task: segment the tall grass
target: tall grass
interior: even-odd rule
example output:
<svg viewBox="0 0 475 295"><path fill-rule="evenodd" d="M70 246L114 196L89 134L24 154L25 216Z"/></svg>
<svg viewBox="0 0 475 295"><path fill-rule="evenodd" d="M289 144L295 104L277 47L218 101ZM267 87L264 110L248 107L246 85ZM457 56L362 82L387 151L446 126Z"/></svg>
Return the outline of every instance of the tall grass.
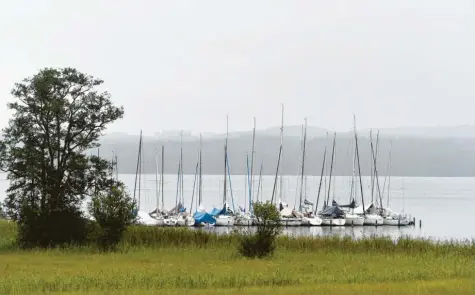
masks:
<svg viewBox="0 0 475 295"><path fill-rule="evenodd" d="M475 245L473 241L459 242L455 241L437 242L404 238L394 241L388 238L368 238L357 240L339 237L289 237L283 236L278 239L278 250L272 258L262 260L246 259L237 255L236 246L241 234L222 235L184 228L131 227L127 231L117 252L104 253L97 251L92 245L88 247L22 251L14 247L16 227L13 223L0 222L0 294L38 294L55 293L78 294L201 294L300 294L432 294L473 294Z"/></svg>
<svg viewBox="0 0 475 295"><path fill-rule="evenodd" d="M421 238L417 239L405 237L394 240L388 237L367 237L360 239L352 239L351 237L331 236L303 237L281 236L277 239L277 249L306 252L312 252L316 251L346 253L381 253L394 254L398 253L415 255L428 253L436 255L453 255L471 257L475 257L475 240L458 241L460 240L436 241ZM234 251L241 235L238 231L231 234L225 235L198 230L193 230L186 228L172 228L137 226L133 226L128 228L121 242L119 249L123 251L136 247L147 248L185 247L213 249L218 248L224 248ZM10 250L15 249L16 227L13 222L0 221L0 250Z"/></svg>

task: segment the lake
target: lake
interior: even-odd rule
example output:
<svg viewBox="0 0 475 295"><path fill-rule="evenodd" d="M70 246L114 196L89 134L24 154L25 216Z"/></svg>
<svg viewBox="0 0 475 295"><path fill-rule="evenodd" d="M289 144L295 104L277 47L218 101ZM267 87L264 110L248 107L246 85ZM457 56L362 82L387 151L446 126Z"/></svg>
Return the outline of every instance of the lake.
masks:
<svg viewBox="0 0 475 295"><path fill-rule="evenodd" d="M475 178L434 178L412 177L391 177L389 208L397 212L403 212L416 218L416 226L404 227L355 227L347 226L339 228L317 227L301 227L285 229L285 233L296 235L325 235L329 234L348 235L355 237L359 237L371 235L388 235L393 237L406 236L411 236L438 239L470 239L475 238L475 227L470 226L473 212L475 208ZM222 207L223 177L215 175L204 175L202 181L202 190L203 206L209 211L213 206ZM157 206L155 175L142 175L140 195L140 209L149 212ZM348 204L350 187L350 177L337 176L332 179L330 199L334 199L341 204ZM231 180L232 192L235 208L248 202L245 197L246 179L244 175L232 175ZM175 206L177 193L177 175L164 175L164 201L166 210ZM287 175L283 182L282 199L292 208L300 195L297 191L297 177ZM183 195L186 209L190 209L193 190L194 175L185 175L183 183ZM309 176L307 180L306 191L307 199L316 202L320 176ZM264 200L270 199L273 190L274 176L262 176L262 190L260 194ZM119 178L127 185L132 196L135 182L135 175L129 174L120 174ZM371 202L370 177L363 177L363 186L366 206ZM3 173L0 177L0 201L3 201L8 184ZM231 229L216 227L204 230L227 232ZM386 185L383 202L386 206L388 192ZM325 186L324 182L319 207L323 204L323 193ZM257 194L257 177L255 177L254 194ZM382 191L384 177L380 177L380 186ZM422 227L419 229L419 220L422 220ZM228 202L232 208L231 198ZM357 201L361 203L360 196ZM374 199L378 194L374 193Z"/></svg>

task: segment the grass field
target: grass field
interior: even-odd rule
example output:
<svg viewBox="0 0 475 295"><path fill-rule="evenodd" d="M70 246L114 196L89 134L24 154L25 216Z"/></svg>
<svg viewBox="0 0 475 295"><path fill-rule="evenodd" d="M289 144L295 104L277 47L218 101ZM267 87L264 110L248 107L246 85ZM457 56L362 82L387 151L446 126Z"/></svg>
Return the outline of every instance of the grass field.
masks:
<svg viewBox="0 0 475 295"><path fill-rule="evenodd" d="M180 229L133 228L127 234L119 252L113 253L100 253L90 247L62 249L21 251L12 246L15 231L13 224L0 223L0 294L39 294L43 293L72 294L288 294L437 294L475 294L475 245L472 241L460 246L453 242L442 244L404 239L395 244L387 239L379 238L356 241L339 238L279 238L277 253L273 257L263 260L249 260L236 255L236 236L219 236Z"/></svg>

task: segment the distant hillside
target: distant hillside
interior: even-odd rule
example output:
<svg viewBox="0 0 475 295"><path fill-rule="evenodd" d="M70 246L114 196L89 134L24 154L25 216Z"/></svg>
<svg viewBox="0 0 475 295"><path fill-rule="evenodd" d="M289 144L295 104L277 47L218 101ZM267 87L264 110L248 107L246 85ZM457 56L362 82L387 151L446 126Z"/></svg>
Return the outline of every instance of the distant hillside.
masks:
<svg viewBox="0 0 475 295"><path fill-rule="evenodd" d="M475 128L470 126L459 129L453 127L443 128L440 136L436 127L429 128L424 132L409 129L404 133L405 129L381 130L378 163L380 174L384 174L388 158L389 142L393 141L392 176L438 176L442 177L475 176L475 135L469 136ZM176 173L180 147L180 136L164 137L153 137L149 136L144 138L144 171L153 174L155 170L155 151L165 145L165 173ZM101 154L105 156L115 150L119 157L119 173L135 173L139 135L123 135L117 136L110 134L102 139ZM275 174L280 139L278 135L280 131L278 127L256 132L255 172L263 161L263 174ZM229 156L231 171L235 174L245 174L246 154L251 154L252 132L230 133L229 146ZM223 143L224 135L218 135L203 137L203 174L221 174L223 170ZM296 174L300 155L300 126L285 127L284 152L282 167L284 174ZM307 144L306 169L308 174L316 175L320 173L325 143L325 129L314 128ZM352 168L351 160L352 154L351 142L353 137L351 132L337 133L335 166L334 175L350 175ZM190 174L194 173L200 136L192 135L183 140L184 164L184 172ZM361 130L359 143L361 159L362 173L368 176L370 169L370 154L368 132ZM331 145L331 137L326 144Z"/></svg>

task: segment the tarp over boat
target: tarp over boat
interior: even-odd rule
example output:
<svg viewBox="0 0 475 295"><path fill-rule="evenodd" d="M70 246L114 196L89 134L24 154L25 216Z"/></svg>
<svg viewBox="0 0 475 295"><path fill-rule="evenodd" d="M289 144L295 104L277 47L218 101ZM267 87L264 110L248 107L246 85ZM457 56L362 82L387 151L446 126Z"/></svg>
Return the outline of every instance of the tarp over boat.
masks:
<svg viewBox="0 0 475 295"><path fill-rule="evenodd" d="M222 215L226 214L226 208L224 205L224 207L220 209L216 208L213 208L209 214L210 215L216 217L214 216Z"/></svg>
<svg viewBox="0 0 475 295"><path fill-rule="evenodd" d="M355 200L353 199L351 203L347 205L339 205L334 199L332 202L332 206L337 206L341 208L351 208L353 209L357 207L356 204Z"/></svg>
<svg viewBox="0 0 475 295"><path fill-rule="evenodd" d="M353 213L356 214L364 214L362 213L369 214L373 214L377 213L377 209L372 202L369 206L365 206L365 210L363 212L363 207L361 206L357 206L359 207L354 208Z"/></svg>
<svg viewBox="0 0 475 295"><path fill-rule="evenodd" d="M336 218L344 218L345 214L338 206L329 206L322 210L320 214L323 216L326 216Z"/></svg>
<svg viewBox="0 0 475 295"><path fill-rule="evenodd" d="M195 220L195 224L206 223L211 224L215 224L216 222L215 218L209 214L205 212L195 212L194 216L193 217Z"/></svg>
<svg viewBox="0 0 475 295"><path fill-rule="evenodd" d="M173 208L167 212L169 213L167 214L176 214L181 212L185 212L186 211L186 207L185 209L183 205L180 201L180 203L178 203L178 205Z"/></svg>

